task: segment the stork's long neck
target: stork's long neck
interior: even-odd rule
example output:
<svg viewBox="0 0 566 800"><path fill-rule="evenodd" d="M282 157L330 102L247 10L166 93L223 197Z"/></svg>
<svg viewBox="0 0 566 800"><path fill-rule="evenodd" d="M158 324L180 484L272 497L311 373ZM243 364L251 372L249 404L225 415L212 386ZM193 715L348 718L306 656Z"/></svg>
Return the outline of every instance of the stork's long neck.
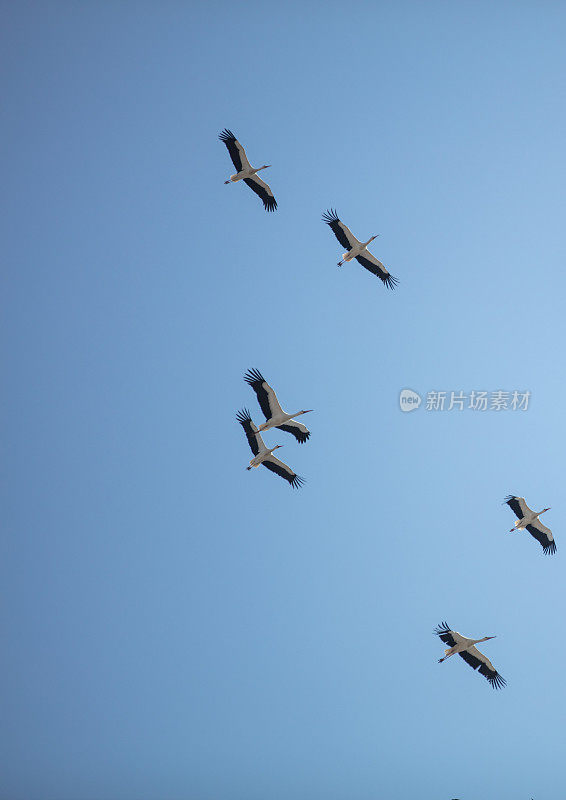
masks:
<svg viewBox="0 0 566 800"><path fill-rule="evenodd" d="M290 419L292 419L298 416L302 415L306 413L311 413L309 412L313 410L302 410L290 415Z"/></svg>

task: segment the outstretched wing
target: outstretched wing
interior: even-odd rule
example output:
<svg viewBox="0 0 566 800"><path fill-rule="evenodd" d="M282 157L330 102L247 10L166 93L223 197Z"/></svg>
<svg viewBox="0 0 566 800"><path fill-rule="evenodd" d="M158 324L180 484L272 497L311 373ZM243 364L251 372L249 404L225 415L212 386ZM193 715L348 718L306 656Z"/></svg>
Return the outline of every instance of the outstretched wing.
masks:
<svg viewBox="0 0 566 800"><path fill-rule="evenodd" d="M355 245L359 243L345 224L340 221L335 210L330 209L322 215L323 221L330 226L340 244L348 251L352 249Z"/></svg>
<svg viewBox="0 0 566 800"><path fill-rule="evenodd" d="M271 419L274 415L283 414L282 410L275 393L271 386L266 382L262 374L257 369L253 368L248 370L244 376L244 380L248 383L255 392L260 406L266 420Z"/></svg>
<svg viewBox="0 0 566 800"><path fill-rule="evenodd" d="M398 279L394 278L380 261L374 256L369 251L365 250L362 255L357 256L356 259L360 264L383 281L387 288L394 289L398 283Z"/></svg>
<svg viewBox="0 0 566 800"><path fill-rule="evenodd" d="M262 462L262 465L283 478L288 481L293 488L298 488L304 484L304 479L296 474L285 464L278 459L271 455Z"/></svg>
<svg viewBox="0 0 566 800"><path fill-rule="evenodd" d="M531 511L527 505L524 498L522 497L508 495L503 502L509 506L518 519L523 519L526 515L530 513Z"/></svg>
<svg viewBox="0 0 566 800"><path fill-rule="evenodd" d="M454 647L457 643L455 636L458 636L458 634L450 629L446 622L444 621L434 629L434 634L438 636L445 643L450 647Z"/></svg>
<svg viewBox="0 0 566 800"><path fill-rule="evenodd" d="M506 681L495 669L487 657L478 650L475 646L471 646L468 650L459 653L463 660L471 666L475 670L479 668L479 673L487 679L493 688L498 689L502 688L506 685Z"/></svg>
<svg viewBox="0 0 566 800"><path fill-rule="evenodd" d="M239 172L243 169L250 169L251 167L246 155L244 148L229 129L225 129L219 134L219 138L226 146L229 152L232 161L237 172Z"/></svg>
<svg viewBox="0 0 566 800"><path fill-rule="evenodd" d="M551 530L544 525L538 518L533 523L526 526L526 529L541 545L545 554L554 554L556 551L556 547Z"/></svg>
<svg viewBox="0 0 566 800"><path fill-rule="evenodd" d="M310 432L305 425L294 420L290 420L284 424L276 427L280 430L287 432L293 435L299 443L305 443L310 437Z"/></svg>
<svg viewBox="0 0 566 800"><path fill-rule="evenodd" d="M277 203L274 197L274 195L269 185L256 175L250 178L244 178L244 182L260 197L264 205L265 210L269 212L273 211L277 209Z"/></svg>
<svg viewBox="0 0 566 800"><path fill-rule="evenodd" d="M257 431L257 426L252 422L250 413L248 409L245 408L237 413L236 418L243 428L251 450L254 455L258 455L260 449L258 439L261 441L261 438Z"/></svg>

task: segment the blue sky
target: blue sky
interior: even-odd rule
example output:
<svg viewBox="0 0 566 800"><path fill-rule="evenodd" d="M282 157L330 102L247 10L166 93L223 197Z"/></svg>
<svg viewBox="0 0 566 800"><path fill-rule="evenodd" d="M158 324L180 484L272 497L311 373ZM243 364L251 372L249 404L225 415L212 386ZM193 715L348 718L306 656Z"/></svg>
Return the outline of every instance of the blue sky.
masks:
<svg viewBox="0 0 566 800"><path fill-rule="evenodd" d="M2 3L2 126L5 138L2 301L4 538L1 564L5 763L2 797L12 800L256 800L484 799L555 798L566 789L563 762L564 692L564 491L562 442L566 389L561 355L564 338L565 7L557 3L184 3L21 3ZM250 454L234 413L245 404L259 420L259 407L241 375L250 367L259 367L289 408L313 408L307 446L270 432L265 438L308 483L298 492L264 469L245 472ZM400 412L398 397L403 390L529 390L528 411ZM442 648L431 631L442 619L469 636L498 635L483 648L509 684L498 694L458 658L438 666ZM393 293L356 264L335 267L342 250L319 216L331 205L362 240L379 233L372 250L401 282ZM274 165L266 174L280 205L269 215L246 186L223 186L233 169L217 133L227 125L242 140L253 163ZM550 560L529 535L507 536L514 515L500 502L508 493L524 495L534 508L552 507L545 520L555 533L559 552Z"/></svg>

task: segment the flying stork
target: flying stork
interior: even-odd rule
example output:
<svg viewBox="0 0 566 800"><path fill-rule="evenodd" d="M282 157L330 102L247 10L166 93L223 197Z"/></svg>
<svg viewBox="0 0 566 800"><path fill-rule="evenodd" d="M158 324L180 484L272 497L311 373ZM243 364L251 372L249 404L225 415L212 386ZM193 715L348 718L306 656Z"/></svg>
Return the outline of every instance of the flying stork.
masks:
<svg viewBox="0 0 566 800"><path fill-rule="evenodd" d="M551 530L544 525L538 518L540 514L544 513L551 508L545 508L538 512L532 511L527 505L524 498L508 495L503 502L508 505L518 518L510 532L526 529L541 545L545 554L554 554L556 551L556 545Z"/></svg>
<svg viewBox="0 0 566 800"><path fill-rule="evenodd" d="M459 633L450 629L446 622L443 622L434 630L434 634L439 636L441 640L449 646L443 658L439 659L439 664L457 652L475 671L479 666L479 673L485 677L494 689L504 688L506 681L495 669L487 657L482 654L475 646L475 644L494 638L493 636L484 637L480 639L473 639L463 636Z"/></svg>
<svg viewBox="0 0 566 800"><path fill-rule="evenodd" d="M355 258L362 266L381 279L388 288L394 289L399 280L392 276L381 262L367 250L368 245L378 236L373 236L366 242L361 242L355 238L347 226L339 219L335 210L330 209L323 214L323 221L330 226L340 244L347 249L338 263L338 266Z"/></svg>
<svg viewBox="0 0 566 800"><path fill-rule="evenodd" d="M266 448L261 436L258 432L257 428L251 419L250 412L245 408L237 413L237 419L243 428L254 457L250 462L247 470L263 465L268 469L288 481L293 488L298 488L304 483L304 479L293 472L289 467L274 456L273 455L274 450L278 449L282 445L277 445L270 449Z"/></svg>
<svg viewBox="0 0 566 800"><path fill-rule="evenodd" d="M237 172L223 183L228 184L242 180L259 196L263 203L266 211L273 211L278 207L272 191L268 184L256 175L258 172L270 167L272 165L265 165L258 168L252 168L247 158L244 148L231 131L226 129L219 134L219 139L225 143Z"/></svg>
<svg viewBox="0 0 566 800"><path fill-rule="evenodd" d="M266 419L265 423L259 426L259 431L264 431L274 427L292 434L300 444L309 440L310 433L306 426L295 421L294 417L308 413L313 410L303 410L289 415L283 411L272 388L257 369L249 369L244 376L244 380L252 387L255 392L262 411Z"/></svg>

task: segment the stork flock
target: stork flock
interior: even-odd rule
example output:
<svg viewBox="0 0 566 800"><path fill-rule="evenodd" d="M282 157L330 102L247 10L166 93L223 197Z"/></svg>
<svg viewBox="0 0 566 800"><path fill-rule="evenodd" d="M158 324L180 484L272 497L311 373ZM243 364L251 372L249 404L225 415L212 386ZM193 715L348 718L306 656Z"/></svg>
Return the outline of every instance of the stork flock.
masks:
<svg viewBox="0 0 566 800"><path fill-rule="evenodd" d="M260 372L254 368L247 371L243 379L254 391L266 421L258 426L253 421L248 408L244 408L235 415L244 431L253 456L246 469L250 470L261 465L283 478L295 489L304 485L304 478L296 474L293 469L272 454L283 445L278 444L271 448L266 447L260 432L276 429L291 434L301 445L309 440L310 432L304 424L295 419L309 412L313 409L302 410L288 414L281 408L276 393ZM337 240L345 249L338 266L354 260L382 281L387 288L394 289L399 282L367 248L378 236L373 234L366 242L359 241L339 218L336 210L330 209L322 215L322 221L330 227ZM477 649L476 644L496 638L490 635L477 639L467 637L450 628L444 621L434 629L434 633L447 645L439 664L456 654L486 679L495 690L506 686L506 681L493 666L489 659ZM236 171L224 184L231 184L243 180L262 201L266 211L271 212L277 210L277 201L269 185L256 174L272 165L252 167L241 144L228 128L220 132L219 139L226 145ZM539 542L545 554L555 554L556 548L552 532L538 518L551 508L545 508L537 512L530 509L523 497L508 495L504 501L518 518L510 532L526 530Z"/></svg>

